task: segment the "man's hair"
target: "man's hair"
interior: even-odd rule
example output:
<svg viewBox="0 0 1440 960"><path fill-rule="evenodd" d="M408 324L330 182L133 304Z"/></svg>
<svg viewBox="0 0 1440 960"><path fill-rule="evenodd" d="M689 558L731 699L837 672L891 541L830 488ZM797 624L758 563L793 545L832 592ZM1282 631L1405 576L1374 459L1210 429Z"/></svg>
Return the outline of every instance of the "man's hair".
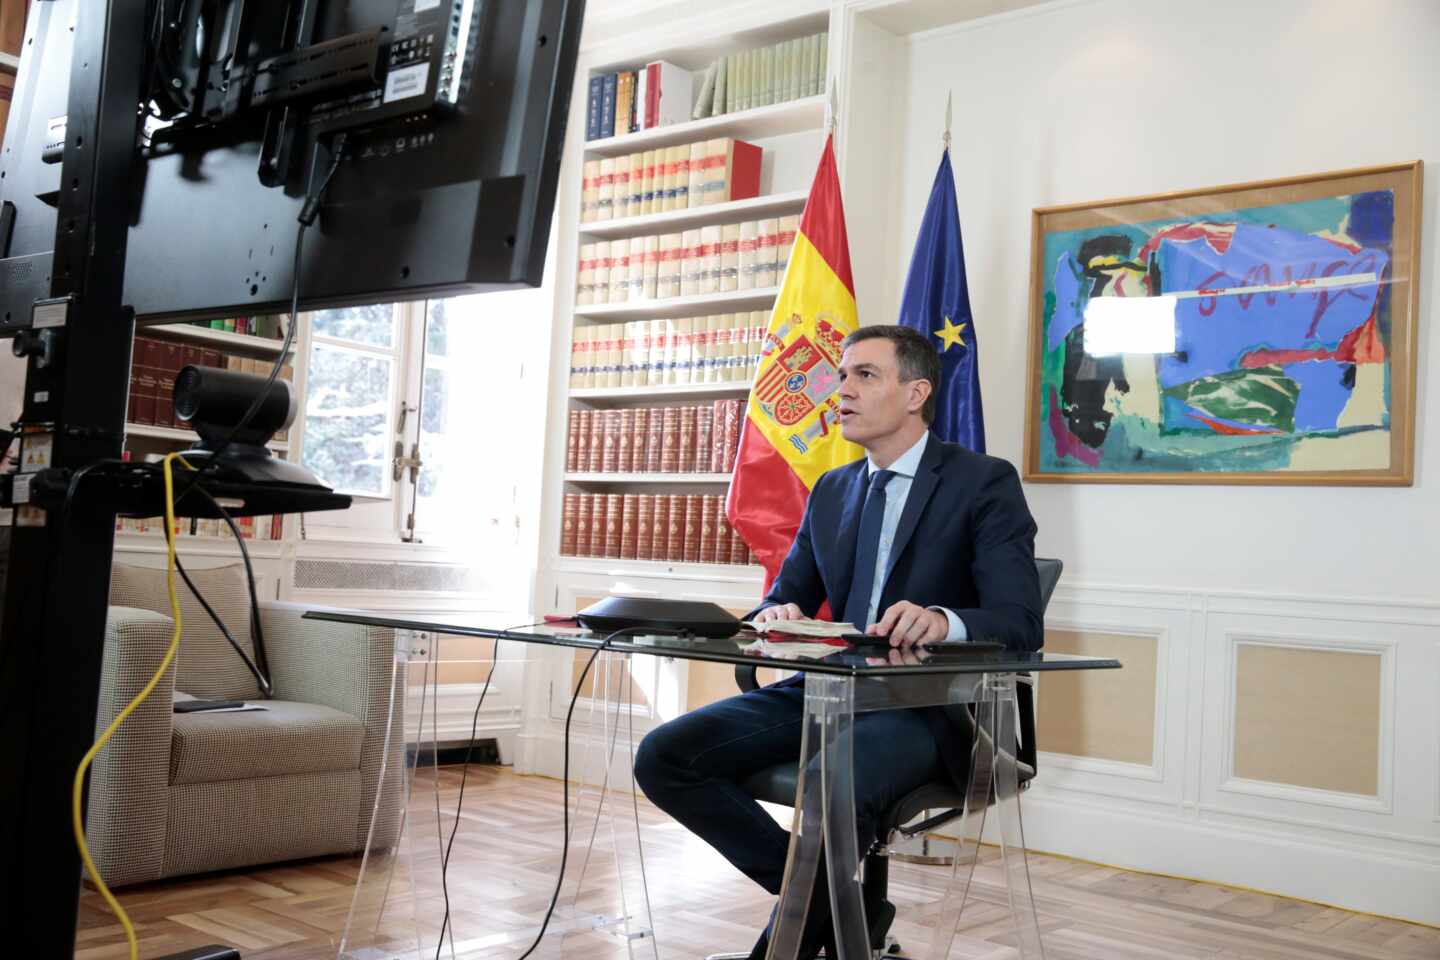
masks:
<svg viewBox="0 0 1440 960"><path fill-rule="evenodd" d="M859 342L872 339L885 339L892 343L895 352L901 383L927 379L932 389L921 410L922 419L928 427L935 419L942 372L939 354L924 335L912 328L898 325L873 325L860 327L842 342L842 351Z"/></svg>

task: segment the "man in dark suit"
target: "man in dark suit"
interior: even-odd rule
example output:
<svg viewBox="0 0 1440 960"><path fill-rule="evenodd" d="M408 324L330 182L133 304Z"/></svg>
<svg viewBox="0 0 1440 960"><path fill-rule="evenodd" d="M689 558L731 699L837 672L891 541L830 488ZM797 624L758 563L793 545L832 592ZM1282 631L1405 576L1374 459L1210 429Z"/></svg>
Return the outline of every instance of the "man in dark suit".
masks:
<svg viewBox="0 0 1440 960"><path fill-rule="evenodd" d="M1034 559L1035 528L1013 465L941 441L930 433L941 375L938 354L920 333L902 326L869 326L846 338L840 372L840 411L842 435L866 449L867 457L826 473L815 483L793 545L767 598L749 618L760 621L812 617L827 599L837 618L889 640L891 658L902 658L913 645L946 640L997 641L1019 652L1038 650L1042 642L1042 607ZM639 746L634 774L647 797L710 844L764 889L778 895L787 855L789 835L738 785L754 773L799 756L805 687L799 676L692 711L653 730ZM931 708L860 713L852 726L859 850L872 845L882 812L911 790L946 773L963 783L971 734L964 712ZM823 881L812 900L802 939L800 960L807 960L833 938ZM769 939L762 933L751 960L762 959Z"/></svg>

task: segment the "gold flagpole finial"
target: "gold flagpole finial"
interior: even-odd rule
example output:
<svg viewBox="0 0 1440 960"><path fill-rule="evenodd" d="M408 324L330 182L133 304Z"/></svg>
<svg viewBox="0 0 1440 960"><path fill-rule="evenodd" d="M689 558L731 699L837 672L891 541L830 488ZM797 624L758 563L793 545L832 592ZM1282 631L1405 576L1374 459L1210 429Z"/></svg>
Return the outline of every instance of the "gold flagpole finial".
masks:
<svg viewBox="0 0 1440 960"><path fill-rule="evenodd" d="M947 94L947 104L945 118L945 125L943 138L944 150L949 151L951 144L952 107L953 95L953 90Z"/></svg>

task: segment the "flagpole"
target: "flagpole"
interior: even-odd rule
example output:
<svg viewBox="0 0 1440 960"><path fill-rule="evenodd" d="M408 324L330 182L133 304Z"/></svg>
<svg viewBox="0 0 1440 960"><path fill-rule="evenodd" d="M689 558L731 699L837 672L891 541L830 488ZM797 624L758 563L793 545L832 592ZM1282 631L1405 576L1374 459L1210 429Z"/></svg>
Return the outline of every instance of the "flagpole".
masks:
<svg viewBox="0 0 1440 960"><path fill-rule="evenodd" d="M826 124L827 133L833 136L837 124L838 108L835 90L835 84L833 79L828 83L827 92L826 117Z"/></svg>
<svg viewBox="0 0 1440 960"><path fill-rule="evenodd" d="M952 106L953 96L953 90L947 94L947 103L945 115L945 124L943 138L944 151L949 152L951 145Z"/></svg>

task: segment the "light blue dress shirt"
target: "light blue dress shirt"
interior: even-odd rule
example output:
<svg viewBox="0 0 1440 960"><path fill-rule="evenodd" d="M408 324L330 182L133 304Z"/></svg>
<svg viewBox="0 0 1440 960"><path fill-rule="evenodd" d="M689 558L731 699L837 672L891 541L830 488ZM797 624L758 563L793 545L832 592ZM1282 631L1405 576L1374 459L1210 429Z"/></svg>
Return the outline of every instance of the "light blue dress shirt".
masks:
<svg viewBox="0 0 1440 960"><path fill-rule="evenodd" d="M877 609L890 567L890 552L915 475L920 465L930 434L927 430L919 441L887 468L895 474L885 488L886 502L876 560L876 566L866 623L875 623L883 612ZM928 609L943 611L949 624L946 641L962 641L968 639L968 633L962 620L950 609L936 606ZM879 468L871 459L866 481Z"/></svg>

